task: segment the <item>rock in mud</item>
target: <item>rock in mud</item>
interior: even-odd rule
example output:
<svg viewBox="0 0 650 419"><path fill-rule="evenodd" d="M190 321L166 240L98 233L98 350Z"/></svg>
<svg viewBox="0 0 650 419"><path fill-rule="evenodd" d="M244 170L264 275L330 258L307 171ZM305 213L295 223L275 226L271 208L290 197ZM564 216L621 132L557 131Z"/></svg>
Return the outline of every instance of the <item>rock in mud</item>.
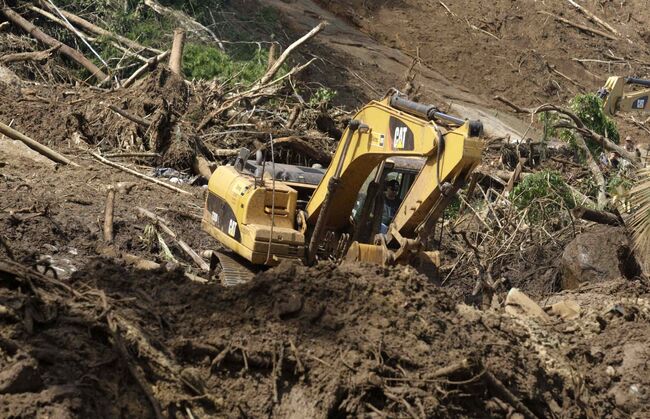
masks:
<svg viewBox="0 0 650 419"><path fill-rule="evenodd" d="M518 289L516 288L512 288L507 295L505 303L506 304L505 311L514 316L530 318L542 323L549 323L550 318L539 305Z"/></svg>
<svg viewBox="0 0 650 419"><path fill-rule="evenodd" d="M638 266L630 250L630 242L623 227L615 227L603 225L597 225L588 231L579 235L567 245L562 255L560 263L561 279L561 285L563 289L575 289L583 282L600 282L633 276L634 265Z"/></svg>
<svg viewBox="0 0 650 419"><path fill-rule="evenodd" d="M580 307L576 301L568 299L570 300L564 300L556 303L547 308L548 313L558 316L564 320L572 320L577 319L580 315Z"/></svg>
<svg viewBox="0 0 650 419"><path fill-rule="evenodd" d="M0 373L0 394L9 394L29 392L35 392L39 390L44 386L40 375L37 370L37 362L31 358L26 358L18 361Z"/></svg>
<svg viewBox="0 0 650 419"><path fill-rule="evenodd" d="M296 294L291 294L279 300L276 307L277 313L279 318L283 319L288 317L297 313L302 309L303 305L303 300L301 296Z"/></svg>

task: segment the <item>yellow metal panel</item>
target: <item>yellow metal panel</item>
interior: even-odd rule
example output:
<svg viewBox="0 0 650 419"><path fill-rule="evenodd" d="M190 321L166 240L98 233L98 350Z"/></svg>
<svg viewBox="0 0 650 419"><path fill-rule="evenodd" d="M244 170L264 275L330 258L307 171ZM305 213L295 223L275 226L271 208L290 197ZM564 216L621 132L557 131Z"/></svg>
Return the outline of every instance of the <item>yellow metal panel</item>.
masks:
<svg viewBox="0 0 650 419"><path fill-rule="evenodd" d="M389 156L429 156L437 146L437 134L433 123L399 111L389 106L388 99L381 102L374 101L363 108L353 117L370 127L370 131L365 133L355 132L347 152L343 153L344 141L340 141L335 156L322 180L317 187L306 208L308 223L314 225L327 192L327 186L330 179L334 174L339 158L345 154L341 173L341 186L332 205L326 225L328 228L337 229L343 227L347 222L361 186L373 169L384 159ZM395 119L401 125L396 128L390 126ZM343 133L342 138L346 138L348 130Z"/></svg>
<svg viewBox="0 0 650 419"><path fill-rule="evenodd" d="M393 222L397 230L405 237L412 237L413 231L425 218L433 207L442 196L438 183L451 182L458 176L465 177L480 163L483 143L479 138L467 138L468 123L446 134L445 139L444 151L441 155L440 162L437 161L437 156L433 155L428 159L415 180L397 212Z"/></svg>

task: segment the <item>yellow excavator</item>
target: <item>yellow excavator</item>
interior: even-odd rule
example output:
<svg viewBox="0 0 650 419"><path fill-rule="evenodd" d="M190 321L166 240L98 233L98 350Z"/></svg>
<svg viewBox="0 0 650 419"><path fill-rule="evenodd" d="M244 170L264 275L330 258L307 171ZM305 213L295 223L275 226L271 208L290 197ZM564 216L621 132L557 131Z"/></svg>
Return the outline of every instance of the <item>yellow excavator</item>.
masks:
<svg viewBox="0 0 650 419"><path fill-rule="evenodd" d="M606 85L598 90L598 95L603 101L603 108L606 114L612 116L620 111L626 112L635 111L650 112L649 97L650 99L650 80L646 80L637 78L613 76L608 78ZM630 92L625 92L626 85L641 86L646 87Z"/></svg>
<svg viewBox="0 0 650 419"><path fill-rule="evenodd" d="M381 100L368 103L353 118L344 132L329 167L320 173L319 183L309 182L309 176L319 169L294 167L264 162L259 154L254 164L248 158L250 153L243 148L233 166L219 166L209 180L202 227L225 247L253 265L271 266L288 259L308 264L325 259L366 261L384 265L413 263L414 259L430 257L421 244L455 194L480 162L483 148L481 122L461 119L441 112L436 107L414 102L394 93ZM391 166L402 178L403 199L390 224L379 229L385 175ZM246 281L252 274L227 252L215 252L211 266L219 263L223 269L222 282L229 284ZM401 159L402 170L395 161Z"/></svg>

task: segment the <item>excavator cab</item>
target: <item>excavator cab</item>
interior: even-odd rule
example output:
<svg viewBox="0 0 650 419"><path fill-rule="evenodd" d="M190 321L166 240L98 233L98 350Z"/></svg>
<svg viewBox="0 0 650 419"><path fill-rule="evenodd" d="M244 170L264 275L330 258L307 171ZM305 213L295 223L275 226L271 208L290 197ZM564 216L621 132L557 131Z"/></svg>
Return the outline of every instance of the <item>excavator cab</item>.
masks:
<svg viewBox="0 0 650 419"><path fill-rule="evenodd" d="M385 234L395 214L387 214L384 202L388 183L397 182L396 200L401 203L406 197L419 172L425 164L425 159L418 157L409 158L405 157L390 157L372 171L362 186L351 214L351 223L354 229L359 232L355 237L359 242L370 243L375 234L380 233Z"/></svg>

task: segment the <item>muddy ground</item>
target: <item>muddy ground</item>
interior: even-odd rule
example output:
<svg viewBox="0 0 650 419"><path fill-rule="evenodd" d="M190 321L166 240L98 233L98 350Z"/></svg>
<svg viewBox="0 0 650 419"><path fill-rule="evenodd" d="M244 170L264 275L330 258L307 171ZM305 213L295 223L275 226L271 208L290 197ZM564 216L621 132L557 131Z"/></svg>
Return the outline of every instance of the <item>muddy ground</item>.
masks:
<svg viewBox="0 0 650 419"><path fill-rule="evenodd" d="M172 265L148 272L128 265L105 250L100 238L105 184L126 179L124 175L80 157L81 168L53 167L48 163L40 163L2 148L3 233L14 257L24 267L47 255L58 271L61 282L82 294L78 295L54 285L51 271L44 277L32 272L31 284L20 277L22 271L7 261L2 267L2 370L0 384L12 383L2 390L3 417L30 417L46 414L58 417L153 417L151 405L127 367L136 364L165 416L193 417L332 417L386 415L501 417L523 413L540 417L643 417L648 414L649 381L647 337L650 333L650 286L646 279L615 280L583 287L576 291L550 294L538 300L542 307L570 299L579 305L579 315L566 320L552 314L545 320L504 313L502 292L489 309L478 310L410 269L322 264L313 269L286 264L261 274L249 285L227 289L216 283L193 283ZM142 205L162 215L195 250L213 245L193 217L201 203L201 190L188 197L142 183L127 196L118 196L116 208L116 249L150 258L157 258L141 241L146 220L138 219L134 206ZM117 349L106 316L116 322L132 352L127 362Z"/></svg>
<svg viewBox="0 0 650 419"><path fill-rule="evenodd" d="M190 158L204 145L206 155L220 147L255 146L263 137L250 136L211 140L223 121L199 135L194 131L218 95L206 84L188 85L160 68L126 93L64 84L42 85L0 72L0 120L68 155L81 167L56 165L18 143L0 136L0 236L7 246L0 246L0 416L5 417L505 417L647 417L650 413L649 337L650 333L650 284L645 276L618 276L562 292L559 262L565 246L581 231L593 229L583 222L542 246L527 246L501 274L506 280L484 306L471 296L477 273L470 257L449 246L442 258L451 276L443 287L407 268L321 264L313 268L285 264L260 274L249 284L234 288L190 281L183 271L204 276L167 236L162 235L177 262L171 262L136 207L144 207L162 217L196 251L215 249L215 242L199 228L205 190L201 186L179 185L190 194L181 195L98 163L87 151L154 150L164 155L159 160L131 159L125 164L151 176L155 167L170 166L190 173ZM492 96L499 93L529 107L550 100L565 101L577 91L596 89L618 63L577 63L572 57L607 59L609 52L631 65L624 75L647 76L648 33L633 29L649 16L643 2L587 2L622 33L617 41L576 31L538 13L544 9L585 24L589 22L563 2L448 2L449 12L438 2L337 2L276 2L261 2L291 9L296 15L286 14L287 40L313 20L338 16L309 52L325 58L302 76L306 83L318 81L340 91L339 104L353 108L393 86L401 87L410 57L421 57L420 100L453 102L491 115L503 130L518 124L512 114L500 120ZM125 181L137 183L129 194L117 193L112 247L103 242L104 207L108 186ZM522 314L505 301L512 285L531 295L549 314ZM150 129L143 128L106 109L109 103L154 121ZM160 264L147 270L129 263L134 255ZM319 131L314 115L305 114L301 130ZM262 131L279 130L277 121L254 121ZM332 134L320 132L324 150L336 143ZM0 34L3 46L20 41L16 34ZM576 313L559 312L550 306L565 301ZM252 2L232 2L236 11L252 6ZM638 136L643 131L626 124L622 130ZM332 27L350 34L338 39ZM462 268L448 269L458 259ZM549 69L556 68L574 83Z"/></svg>

